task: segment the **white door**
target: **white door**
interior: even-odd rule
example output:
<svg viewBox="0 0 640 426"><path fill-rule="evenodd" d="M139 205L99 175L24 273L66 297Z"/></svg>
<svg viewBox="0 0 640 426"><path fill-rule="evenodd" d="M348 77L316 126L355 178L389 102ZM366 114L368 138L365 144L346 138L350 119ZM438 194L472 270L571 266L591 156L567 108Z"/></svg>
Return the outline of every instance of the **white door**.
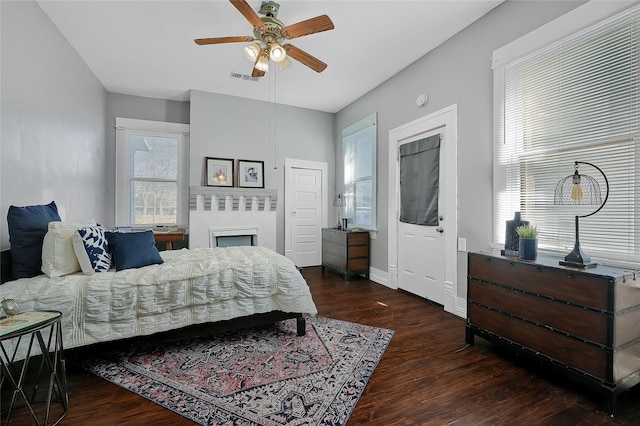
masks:
<svg viewBox="0 0 640 426"><path fill-rule="evenodd" d="M457 246L457 105L449 107L389 131L389 204L390 212L388 221L389 235L388 257L389 261L389 286L403 289L443 305L447 312L457 313ZM423 226L407 224L399 221L400 196L399 147L404 144L428 137L435 134L441 134L440 155L440 174L438 208L439 226Z"/></svg>
<svg viewBox="0 0 640 426"><path fill-rule="evenodd" d="M444 228L439 224L435 226L425 226L406 223L397 220L398 246L398 288L405 290L440 304L444 304L444 269L445 249ZM443 129L436 129L406 140L400 141L399 146L408 143L440 133ZM440 167L440 183L444 183L444 167ZM441 158L444 151L442 145L447 142L441 139ZM440 221L444 224L444 216L440 215Z"/></svg>
<svg viewBox="0 0 640 426"><path fill-rule="evenodd" d="M321 237L322 227L326 226L326 182L326 171L323 166L319 166L305 162L297 165L294 160L292 163L285 162L286 185L285 190L285 256L289 258L299 267L316 266L322 264L322 244Z"/></svg>

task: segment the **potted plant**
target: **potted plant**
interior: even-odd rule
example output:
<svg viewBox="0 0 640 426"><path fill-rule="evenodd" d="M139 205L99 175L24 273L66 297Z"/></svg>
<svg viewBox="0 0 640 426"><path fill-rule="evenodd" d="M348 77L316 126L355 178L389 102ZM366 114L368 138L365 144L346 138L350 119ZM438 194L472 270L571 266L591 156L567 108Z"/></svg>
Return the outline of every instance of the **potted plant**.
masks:
<svg viewBox="0 0 640 426"><path fill-rule="evenodd" d="M523 260L536 260L537 256L538 230L537 226L529 224L525 224L516 228L516 231L519 237L519 258Z"/></svg>

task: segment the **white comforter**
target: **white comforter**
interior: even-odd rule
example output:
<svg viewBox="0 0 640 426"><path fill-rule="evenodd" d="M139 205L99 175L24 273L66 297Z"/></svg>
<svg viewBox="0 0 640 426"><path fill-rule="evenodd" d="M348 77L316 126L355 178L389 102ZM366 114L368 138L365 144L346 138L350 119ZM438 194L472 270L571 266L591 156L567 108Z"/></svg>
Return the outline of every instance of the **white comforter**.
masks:
<svg viewBox="0 0 640 426"><path fill-rule="evenodd" d="M104 272L89 276L80 273L57 278L49 278L44 275L8 282L0 286L1 297L15 299L21 311L40 310L56 310L62 312L63 346L69 348L141 335L146 335L199 323L212 322L278 310L286 312L316 314L317 311L306 282L291 261L283 256L263 247L225 247L160 252L165 263L129 270Z"/></svg>

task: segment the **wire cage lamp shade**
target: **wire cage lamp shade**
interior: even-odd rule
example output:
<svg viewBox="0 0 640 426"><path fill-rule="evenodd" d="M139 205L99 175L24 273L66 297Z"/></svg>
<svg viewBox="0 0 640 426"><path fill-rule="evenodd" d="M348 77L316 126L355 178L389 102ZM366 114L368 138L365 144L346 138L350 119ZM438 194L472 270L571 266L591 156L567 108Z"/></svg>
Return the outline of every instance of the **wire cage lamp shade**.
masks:
<svg viewBox="0 0 640 426"><path fill-rule="evenodd" d="M609 184L606 176L602 170L593 164L586 162L576 161L574 165L574 173L560 180L556 186L554 197L554 204L559 205L598 205L599 207L591 213L575 216L575 243L572 252L567 255L564 260L559 262L562 265L583 268L595 267L596 263L592 262L589 256L584 253L580 245L579 236L579 218L582 218L594 215L602 209L607 201L609 194ZM595 178L584 174L580 174L578 169L580 164L592 166L602 174L606 185L606 193L603 201L600 186Z"/></svg>

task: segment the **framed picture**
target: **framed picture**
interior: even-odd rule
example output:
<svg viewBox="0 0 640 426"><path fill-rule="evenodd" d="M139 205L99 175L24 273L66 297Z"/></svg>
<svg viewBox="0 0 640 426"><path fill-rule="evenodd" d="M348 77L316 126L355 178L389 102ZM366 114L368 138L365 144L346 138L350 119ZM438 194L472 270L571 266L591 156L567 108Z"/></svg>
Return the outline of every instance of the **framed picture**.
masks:
<svg viewBox="0 0 640 426"><path fill-rule="evenodd" d="M264 188L264 161L238 160L238 186L241 187L260 188Z"/></svg>
<svg viewBox="0 0 640 426"><path fill-rule="evenodd" d="M206 157L206 186L215 186L234 187L234 160L232 159Z"/></svg>

